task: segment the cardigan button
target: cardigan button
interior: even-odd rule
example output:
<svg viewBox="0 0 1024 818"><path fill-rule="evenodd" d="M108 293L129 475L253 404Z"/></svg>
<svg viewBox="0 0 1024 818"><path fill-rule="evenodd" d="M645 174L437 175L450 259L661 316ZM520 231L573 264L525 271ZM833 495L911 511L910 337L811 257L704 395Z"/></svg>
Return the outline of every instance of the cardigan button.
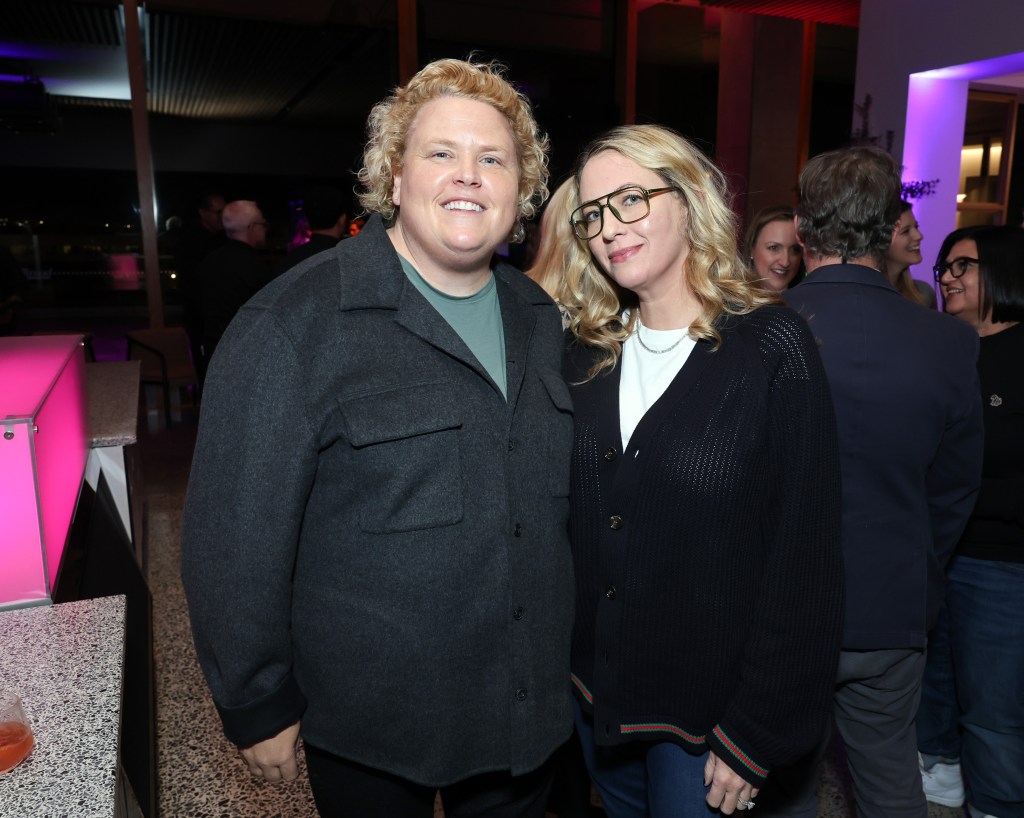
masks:
<svg viewBox="0 0 1024 818"><path fill-rule="evenodd" d="M524 606L515 606L512 613L514 620L518 621L522 619L524 614Z"/></svg>
<svg viewBox="0 0 1024 818"><path fill-rule="evenodd" d="M513 528L513 536L518 538L522 536L522 526L520 523L516 523Z"/></svg>
<svg viewBox="0 0 1024 818"><path fill-rule="evenodd" d="M606 588L605 594L606 598L610 600L614 600L617 595L617 591L615 586L611 585Z"/></svg>
<svg viewBox="0 0 1024 818"><path fill-rule="evenodd" d="M518 701L524 701L527 697L527 690L524 688L520 688L515 691L515 696Z"/></svg>
<svg viewBox="0 0 1024 818"><path fill-rule="evenodd" d="M615 447L609 447L604 454L604 459L607 461L614 461L618 453Z"/></svg>
<svg viewBox="0 0 1024 818"><path fill-rule="evenodd" d="M609 522L610 528L613 530L618 530L622 527L623 523L623 518L619 515L614 515L610 517Z"/></svg>

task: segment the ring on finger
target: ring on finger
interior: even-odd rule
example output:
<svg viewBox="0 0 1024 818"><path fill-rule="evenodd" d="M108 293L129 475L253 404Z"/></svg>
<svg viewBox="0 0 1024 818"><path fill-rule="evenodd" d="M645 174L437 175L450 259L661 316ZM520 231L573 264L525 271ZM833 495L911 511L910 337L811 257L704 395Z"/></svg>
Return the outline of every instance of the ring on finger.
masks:
<svg viewBox="0 0 1024 818"><path fill-rule="evenodd" d="M745 800L740 797L737 801L737 807L745 809L753 809L755 805L754 801L750 800Z"/></svg>

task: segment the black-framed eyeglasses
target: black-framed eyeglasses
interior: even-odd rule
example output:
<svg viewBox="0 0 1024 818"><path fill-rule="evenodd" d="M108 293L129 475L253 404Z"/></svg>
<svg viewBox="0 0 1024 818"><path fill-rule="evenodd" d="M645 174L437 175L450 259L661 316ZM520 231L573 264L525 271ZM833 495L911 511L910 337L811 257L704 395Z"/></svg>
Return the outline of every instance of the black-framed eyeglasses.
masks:
<svg viewBox="0 0 1024 818"><path fill-rule="evenodd" d="M935 265L933 269L934 276L936 281L940 281L945 272L949 271L954 278L960 278L967 272L971 265L979 265L979 260L975 258L967 257L962 256L947 262Z"/></svg>
<svg viewBox="0 0 1024 818"><path fill-rule="evenodd" d="M647 189L637 186L630 186L583 204L570 214L570 223L576 236L581 240L589 240L599 235L603 228L603 211L607 208L621 224L630 224L641 220L650 214L650 198L671 191L679 191L678 187L667 187Z"/></svg>

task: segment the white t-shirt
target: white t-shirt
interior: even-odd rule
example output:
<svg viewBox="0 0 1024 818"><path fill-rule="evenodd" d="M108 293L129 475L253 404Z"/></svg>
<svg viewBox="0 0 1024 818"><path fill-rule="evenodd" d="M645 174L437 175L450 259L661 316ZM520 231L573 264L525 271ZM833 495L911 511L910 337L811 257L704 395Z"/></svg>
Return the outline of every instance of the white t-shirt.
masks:
<svg viewBox="0 0 1024 818"><path fill-rule="evenodd" d="M627 449L632 433L650 407L660 398L683 366L695 345L696 341L688 335L688 329L653 330L639 324L623 344L620 363L621 369L619 397L620 427L623 451ZM652 350L665 350L659 353L648 351L638 340L637 333L642 334L643 343ZM629 314L627 310L622 321L628 320Z"/></svg>

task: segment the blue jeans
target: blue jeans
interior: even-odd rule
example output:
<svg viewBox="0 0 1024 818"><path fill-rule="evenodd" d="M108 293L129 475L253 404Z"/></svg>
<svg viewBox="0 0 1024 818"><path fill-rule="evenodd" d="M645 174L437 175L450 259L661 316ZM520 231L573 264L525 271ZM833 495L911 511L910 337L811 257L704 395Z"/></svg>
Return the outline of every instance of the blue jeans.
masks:
<svg viewBox="0 0 1024 818"><path fill-rule="evenodd" d="M1003 818L1024 818L1024 564L955 557L948 573L945 619L930 637L928 662L918 723L919 749L923 755L960 758L969 804L977 810ZM958 713L959 730L952 713Z"/></svg>
<svg viewBox="0 0 1024 818"><path fill-rule="evenodd" d="M681 747L670 742L638 742L608 747L595 745L593 723L574 698L574 716L587 768L609 818L708 818L719 813L706 805L707 788L703 782L707 753L697 756L689 754Z"/></svg>

